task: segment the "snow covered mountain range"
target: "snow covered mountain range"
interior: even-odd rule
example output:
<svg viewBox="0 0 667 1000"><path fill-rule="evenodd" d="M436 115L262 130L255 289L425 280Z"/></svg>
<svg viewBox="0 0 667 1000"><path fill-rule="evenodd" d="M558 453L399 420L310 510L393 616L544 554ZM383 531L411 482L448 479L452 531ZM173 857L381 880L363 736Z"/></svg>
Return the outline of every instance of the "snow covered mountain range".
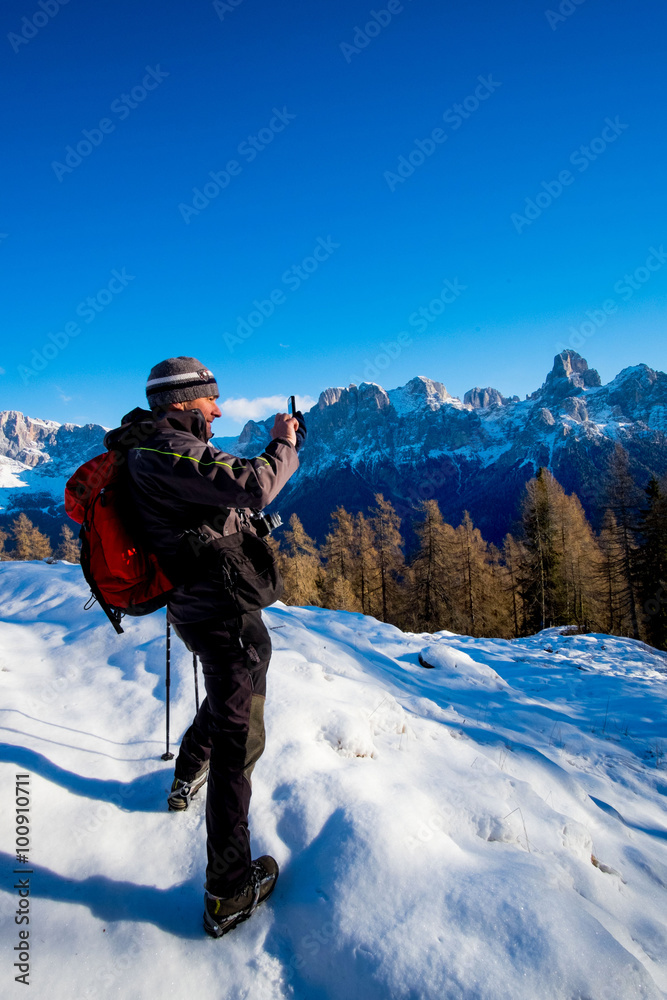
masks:
<svg viewBox="0 0 667 1000"><path fill-rule="evenodd" d="M577 352L566 350L557 355L542 387L523 400L505 397L495 388L473 388L461 399L450 395L443 384L419 375L401 387L388 391L373 383L326 389L307 416L308 438L300 471L280 497L280 507L284 520L295 510L309 532L322 539L331 510L341 503L353 511L373 505L375 492L384 492L407 521L421 499L437 498L446 521L457 525L466 508L487 540L499 542L517 519L523 487L541 465L549 468L567 491L577 492L589 517L598 525L600 517L600 489L608 459L617 440L629 451L631 472L642 488L651 474L662 476L667 470L667 375L642 364L625 369L604 387L598 375ZM62 491L67 476L83 461L101 451L104 429L98 425L77 426L33 419L8 410L0 415L0 525L24 509L35 522L48 529L63 520ZM239 437L215 439L221 448L248 457L264 448L272 421L248 422Z"/></svg>

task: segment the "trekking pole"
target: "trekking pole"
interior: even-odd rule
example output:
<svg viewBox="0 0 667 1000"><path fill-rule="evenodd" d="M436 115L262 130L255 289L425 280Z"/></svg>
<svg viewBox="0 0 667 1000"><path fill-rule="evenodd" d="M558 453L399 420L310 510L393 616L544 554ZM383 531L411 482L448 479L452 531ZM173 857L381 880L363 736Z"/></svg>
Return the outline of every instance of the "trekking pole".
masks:
<svg viewBox="0 0 667 1000"><path fill-rule="evenodd" d="M197 654L193 652L193 661L194 681L195 691L196 711L199 712L199 693L198 684L197 661Z"/></svg>
<svg viewBox="0 0 667 1000"><path fill-rule="evenodd" d="M161 755L161 759L167 761L173 759L174 755L170 752L169 747L170 713L170 641L171 637L169 620L166 624L166 677L165 681L166 691L166 751Z"/></svg>

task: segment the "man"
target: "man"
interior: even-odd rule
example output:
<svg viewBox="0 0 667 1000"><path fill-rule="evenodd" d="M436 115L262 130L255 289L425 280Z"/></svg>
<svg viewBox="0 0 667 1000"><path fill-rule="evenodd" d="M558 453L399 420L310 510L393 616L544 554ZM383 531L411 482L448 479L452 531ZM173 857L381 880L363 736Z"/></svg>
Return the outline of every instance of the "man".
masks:
<svg viewBox="0 0 667 1000"><path fill-rule="evenodd" d="M207 862L204 928L217 938L247 917L274 890L279 865L269 855L252 862L248 826L252 771L264 748L263 713L271 642L259 610L280 595L271 551L258 539L249 519L272 501L298 467L297 452L306 437L303 417L277 414L269 443L261 456L249 460L232 457L210 445L212 421L220 415L216 377L195 358L177 357L162 362L151 369L146 390L151 412L136 409L124 419L122 428L109 434L106 444L127 449L132 500L147 540L175 586L168 599L168 618L188 648L201 659L207 695L182 741L168 802L171 809L183 810L208 778L206 813L207 835Z"/></svg>

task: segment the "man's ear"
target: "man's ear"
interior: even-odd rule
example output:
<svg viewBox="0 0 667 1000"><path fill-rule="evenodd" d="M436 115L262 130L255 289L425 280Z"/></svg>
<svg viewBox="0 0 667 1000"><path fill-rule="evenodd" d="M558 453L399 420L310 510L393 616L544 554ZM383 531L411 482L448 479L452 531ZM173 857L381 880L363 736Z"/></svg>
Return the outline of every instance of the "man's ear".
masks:
<svg viewBox="0 0 667 1000"><path fill-rule="evenodd" d="M170 403L167 409L170 410L177 410L182 411L186 408L183 402L176 402L174 403Z"/></svg>

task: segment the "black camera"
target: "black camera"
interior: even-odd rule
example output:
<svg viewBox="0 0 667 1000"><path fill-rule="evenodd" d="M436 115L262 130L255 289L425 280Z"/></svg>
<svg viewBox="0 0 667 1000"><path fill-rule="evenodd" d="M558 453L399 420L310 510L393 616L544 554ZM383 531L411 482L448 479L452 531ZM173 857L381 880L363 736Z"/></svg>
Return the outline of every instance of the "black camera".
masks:
<svg viewBox="0 0 667 1000"><path fill-rule="evenodd" d="M249 519L250 523L259 537L267 537L273 530L282 525L282 519L279 513L273 513L271 514L259 514L251 515Z"/></svg>

